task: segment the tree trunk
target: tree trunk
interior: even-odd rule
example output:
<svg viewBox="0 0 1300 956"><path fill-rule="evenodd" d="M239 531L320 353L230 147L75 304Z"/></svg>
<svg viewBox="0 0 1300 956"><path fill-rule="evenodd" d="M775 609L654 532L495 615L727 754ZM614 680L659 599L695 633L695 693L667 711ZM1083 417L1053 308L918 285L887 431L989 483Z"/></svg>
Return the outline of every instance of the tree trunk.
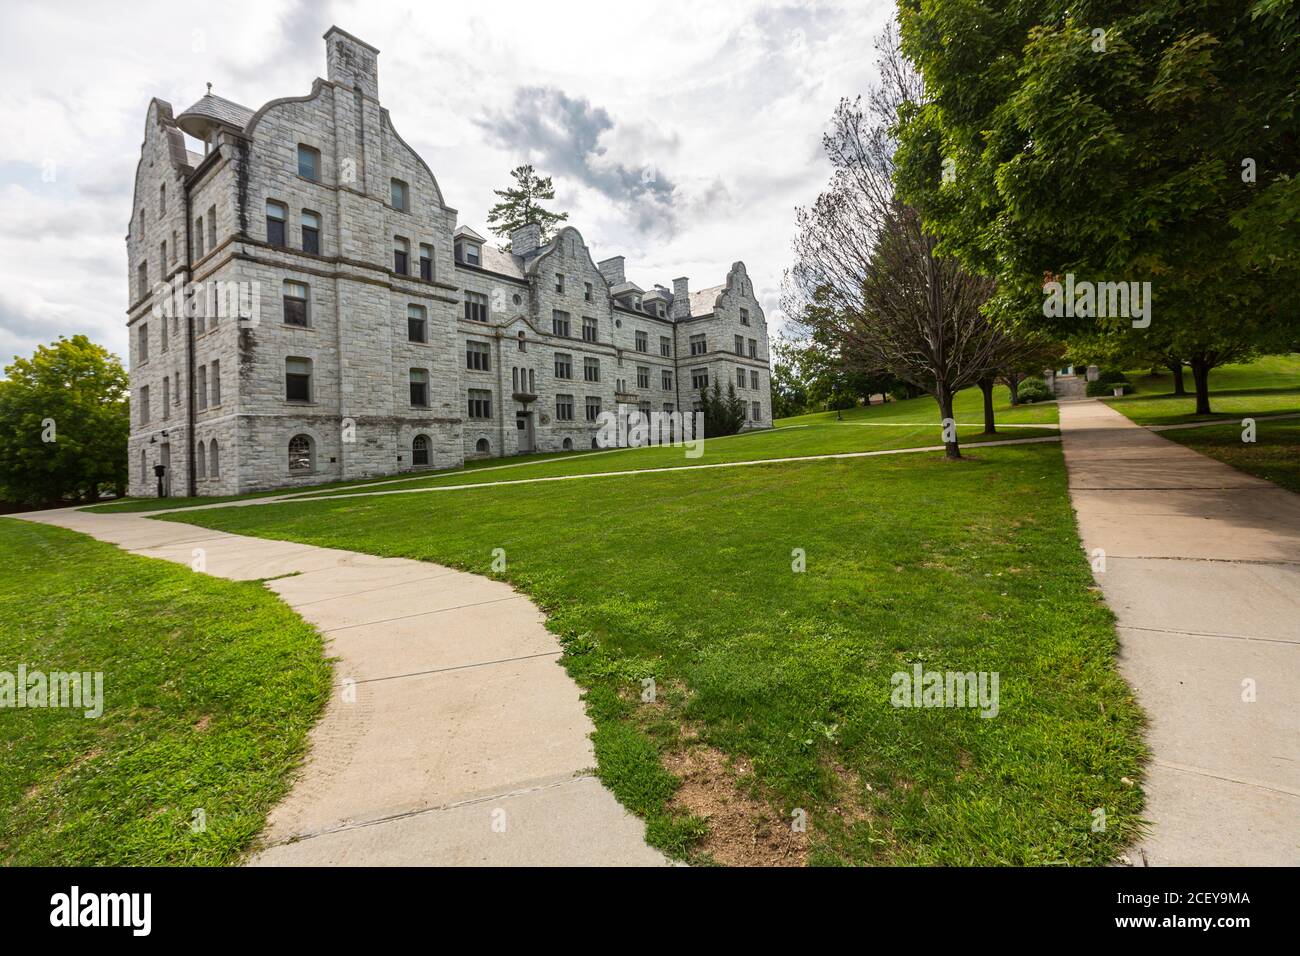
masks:
<svg viewBox="0 0 1300 956"><path fill-rule="evenodd" d="M994 411L993 395L995 382L993 378L988 378L978 382L983 395L984 434L996 434Z"/></svg>
<svg viewBox="0 0 1300 956"><path fill-rule="evenodd" d="M1174 378L1174 395L1178 396L1182 396L1186 394L1184 378L1184 367L1183 362L1179 359L1173 359L1168 364L1168 368L1173 372Z"/></svg>
<svg viewBox="0 0 1300 956"><path fill-rule="evenodd" d="M1006 376L1006 382L1008 386L1010 394L1010 403L1013 407L1019 405L1018 386L1021 380L1021 375L1012 373Z"/></svg>
<svg viewBox="0 0 1300 956"><path fill-rule="evenodd" d="M1196 406L1195 415L1207 415L1211 414L1208 385L1208 374L1212 367L1211 363L1203 358L1193 357L1190 363L1192 370L1196 394Z"/></svg>
<svg viewBox="0 0 1300 956"><path fill-rule="evenodd" d="M953 396L949 388L944 384L939 384L935 396L941 412L941 428L950 420L954 423L951 441L945 441L945 459L950 460L961 460L961 455L955 427L955 418L953 414Z"/></svg>

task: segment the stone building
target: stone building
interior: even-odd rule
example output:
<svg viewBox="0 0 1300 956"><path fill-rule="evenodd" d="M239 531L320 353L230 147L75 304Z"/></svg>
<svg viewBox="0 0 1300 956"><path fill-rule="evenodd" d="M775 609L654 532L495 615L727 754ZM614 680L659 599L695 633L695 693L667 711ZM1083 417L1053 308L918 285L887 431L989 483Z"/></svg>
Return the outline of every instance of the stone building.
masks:
<svg viewBox="0 0 1300 956"><path fill-rule="evenodd" d="M326 33L327 79L316 79L308 95L274 100L254 111L209 93L178 116L158 98L149 105L128 236L131 400L131 495L156 495L155 465L164 465L168 494L218 495L458 466L467 458L593 448L601 411L690 411L704 382L732 383L748 409L747 427L771 426L769 350L765 318L743 263L734 263L722 285L692 292L685 277L645 290L627 279L621 255L596 261L578 229L565 228L543 245L537 225L520 228L504 252L458 221L430 168L401 138L378 99L377 50L334 26Z"/></svg>

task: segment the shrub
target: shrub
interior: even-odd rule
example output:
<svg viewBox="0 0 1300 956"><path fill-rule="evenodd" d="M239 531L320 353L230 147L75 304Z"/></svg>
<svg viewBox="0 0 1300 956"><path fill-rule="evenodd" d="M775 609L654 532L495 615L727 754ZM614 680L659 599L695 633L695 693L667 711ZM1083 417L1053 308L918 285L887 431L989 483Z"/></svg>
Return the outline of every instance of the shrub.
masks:
<svg viewBox="0 0 1300 956"><path fill-rule="evenodd" d="M1122 383L1126 385L1130 383L1123 371L1109 370L1100 373L1096 381L1099 383L1114 384Z"/></svg>
<svg viewBox="0 0 1300 956"><path fill-rule="evenodd" d="M1018 402L1029 404L1050 400L1055 397L1042 378L1034 377L1028 377L1020 382L1017 389Z"/></svg>
<svg viewBox="0 0 1300 956"><path fill-rule="evenodd" d="M1133 388L1129 382L1103 382L1099 380L1097 381L1089 382L1086 387L1086 395L1090 397L1105 396L1111 396L1116 388L1121 388L1123 394L1132 394Z"/></svg>

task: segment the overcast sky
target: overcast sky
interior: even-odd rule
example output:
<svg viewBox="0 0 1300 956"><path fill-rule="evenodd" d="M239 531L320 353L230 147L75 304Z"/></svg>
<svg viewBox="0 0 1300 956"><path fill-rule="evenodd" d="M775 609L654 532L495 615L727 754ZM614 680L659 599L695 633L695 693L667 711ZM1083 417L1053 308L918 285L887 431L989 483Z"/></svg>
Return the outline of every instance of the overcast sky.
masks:
<svg viewBox="0 0 1300 956"><path fill-rule="evenodd" d="M156 95L180 112L199 98L210 81L215 92L253 109L276 97L306 94L325 71L323 33L333 23L379 48L379 93L398 131L428 162L461 222L488 236L485 214L512 167L527 160L555 178L557 210L568 211L598 258L625 254L629 278L646 288L686 274L696 289L721 283L731 262L744 260L776 334L781 273L789 264L794 206L810 203L828 176L819 139L839 97L864 92L873 75L873 39L893 10L884 0L784 4L710 0L574 3L324 3L233 0L217 4L0 1L0 366L61 334L84 333L124 356L128 274L124 246L147 103Z"/></svg>

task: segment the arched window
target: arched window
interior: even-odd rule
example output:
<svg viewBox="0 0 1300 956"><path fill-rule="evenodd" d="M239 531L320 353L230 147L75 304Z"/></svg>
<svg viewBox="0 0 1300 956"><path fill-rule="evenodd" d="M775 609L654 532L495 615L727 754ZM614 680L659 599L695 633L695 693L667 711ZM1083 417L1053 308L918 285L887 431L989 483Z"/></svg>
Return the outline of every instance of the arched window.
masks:
<svg viewBox="0 0 1300 956"><path fill-rule="evenodd" d="M414 466L427 466L430 462L430 445L429 438L424 435L418 435L414 437L412 444L412 462Z"/></svg>
<svg viewBox="0 0 1300 956"><path fill-rule="evenodd" d="M291 439L288 446L288 464L290 473L307 473L313 471L313 444L311 438L304 434L298 434Z"/></svg>
<svg viewBox="0 0 1300 956"><path fill-rule="evenodd" d="M490 451L490 444L487 438L480 438L476 443L475 449L478 454L488 454Z"/></svg>
<svg viewBox="0 0 1300 956"><path fill-rule="evenodd" d="M571 438L565 438L562 443L562 449L567 451L573 449L573 442Z"/></svg>
<svg viewBox="0 0 1300 956"><path fill-rule="evenodd" d="M148 482L147 458L146 451L141 448L140 455L140 477L142 482Z"/></svg>
<svg viewBox="0 0 1300 956"><path fill-rule="evenodd" d="M215 438L210 441L209 460L209 478L220 478L220 462L218 442Z"/></svg>
<svg viewBox="0 0 1300 956"><path fill-rule="evenodd" d="M597 438L593 437L591 441L591 448L596 449L599 447Z"/></svg>
<svg viewBox="0 0 1300 956"><path fill-rule="evenodd" d="M203 441L199 441L196 448L196 473L199 478L206 478L206 463L205 444Z"/></svg>

